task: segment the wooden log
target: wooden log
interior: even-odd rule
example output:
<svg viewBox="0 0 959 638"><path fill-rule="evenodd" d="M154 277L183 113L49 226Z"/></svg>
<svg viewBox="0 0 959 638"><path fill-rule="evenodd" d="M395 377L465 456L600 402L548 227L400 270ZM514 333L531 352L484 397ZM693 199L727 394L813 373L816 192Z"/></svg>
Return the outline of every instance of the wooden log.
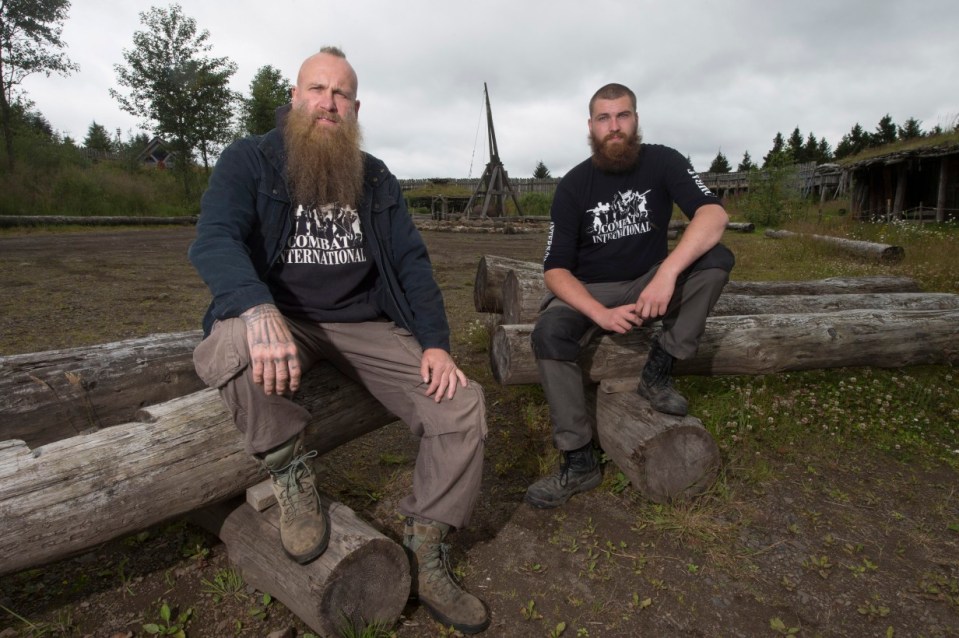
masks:
<svg viewBox="0 0 959 638"><path fill-rule="evenodd" d="M680 417L663 414L653 409L648 401L634 392L639 378L633 378L629 383L602 381L597 395L596 424L600 445L637 490L652 502L667 503L687 500L704 492L714 483L719 471L721 459L717 444L699 419L692 416Z"/></svg>
<svg viewBox="0 0 959 638"><path fill-rule="evenodd" d="M765 233L765 237L776 238L790 238L794 237L807 238L839 247L844 251L858 256L891 263L900 262L904 257L904 249L899 246L814 234L802 234L784 230L776 230L768 229Z"/></svg>
<svg viewBox="0 0 959 638"><path fill-rule="evenodd" d="M743 222L728 222L726 226L727 229L739 232L746 233L751 233L755 231L755 225L751 223Z"/></svg>
<svg viewBox="0 0 959 638"><path fill-rule="evenodd" d="M745 315L709 318L697 354L690 359L676 362L674 374L767 374L785 371L864 366L887 368L917 365L953 365L959 362L959 310L855 310L816 314ZM626 335L606 334L595 340L583 352L582 361L587 377L595 383L608 378L639 376L656 327L633 330ZM502 384L539 383L539 376L530 344L531 324L510 325L503 324L494 333L491 354L493 376Z"/></svg>
<svg viewBox="0 0 959 638"><path fill-rule="evenodd" d="M816 280L768 281L731 281L726 284L723 294L778 295L812 295L874 293L896 293L921 292L921 288L915 280L909 277L889 276L866 276L862 277L835 277Z"/></svg>
<svg viewBox="0 0 959 638"><path fill-rule="evenodd" d="M100 226L125 225L195 225L197 221L197 216L160 217L156 216L145 217L133 216L73 216L51 215L23 216L5 216L0 216L0 227L33 226L63 225Z"/></svg>
<svg viewBox="0 0 959 638"><path fill-rule="evenodd" d="M713 309L712 316L723 316L765 314L814 314L863 309L888 310L936 310L959 309L959 295L950 293L867 293L863 294L782 295L722 294Z"/></svg>
<svg viewBox="0 0 959 638"><path fill-rule="evenodd" d="M409 562L402 547L365 523L349 507L323 498L323 507L328 509L331 525L329 546L321 556L306 565L298 565L283 553L279 537L279 516L277 506L258 513L249 503L232 501L204 508L189 517L224 541L231 561L240 571L245 581L259 590L270 593L321 636L342 636L347 625L357 629L378 622L390 627L397 621L408 600L411 581Z"/></svg>
<svg viewBox="0 0 959 638"><path fill-rule="evenodd" d="M474 285L474 307L477 312L496 313L502 313L502 287L508 272L513 271L527 271L531 274L537 273L542 280L542 266L536 263L492 255L485 255L479 259Z"/></svg>
<svg viewBox="0 0 959 638"><path fill-rule="evenodd" d="M264 477L259 464L243 450L242 440L216 391L206 390L139 411L141 420L66 439L31 450L21 440L0 443L0 575L72 555L111 539L184 514L205 505L234 496ZM306 376L297 397L313 416L307 429L306 445L321 453L396 420L369 393L324 362Z"/></svg>
<svg viewBox="0 0 959 638"><path fill-rule="evenodd" d="M84 347L0 357L0 440L19 439L32 448L84 432L135 420L137 410L200 390L205 386L193 370L192 351L202 338L200 330L152 335L147 337Z"/></svg>
<svg viewBox="0 0 959 638"><path fill-rule="evenodd" d="M884 283L887 287L918 288L913 280L907 278L871 277L856 281L841 278L804 282L730 282L711 313L715 316L743 314L770 314L804 312L811 313L835 310L865 308L938 309L955 307L957 296L947 293L856 293L857 288L878 287ZM529 276L521 271L509 271L503 286L503 324L534 323L547 291L542 277ZM770 288L808 290L808 294L764 294ZM744 292L728 294L730 289ZM835 293L822 292L835 289ZM815 288L821 292L812 292Z"/></svg>

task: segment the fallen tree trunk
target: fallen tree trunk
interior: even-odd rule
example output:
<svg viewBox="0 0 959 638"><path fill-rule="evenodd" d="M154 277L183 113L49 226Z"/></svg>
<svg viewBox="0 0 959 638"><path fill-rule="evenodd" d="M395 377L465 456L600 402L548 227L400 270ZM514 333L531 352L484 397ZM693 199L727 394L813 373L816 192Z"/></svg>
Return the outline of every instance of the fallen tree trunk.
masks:
<svg viewBox="0 0 959 638"><path fill-rule="evenodd" d="M323 508L328 509L331 526L329 547L319 558L305 565L296 564L283 553L279 536L279 516L277 506L260 513L246 502L221 503L195 512L190 518L220 538L226 546L230 561L241 570L244 581L261 591L270 593L321 636L345 636L344 628L360 629L377 622L389 627L395 624L408 600L411 581L409 562L402 547L374 529L357 516L349 507L323 498Z"/></svg>
<svg viewBox="0 0 959 638"><path fill-rule="evenodd" d="M731 281L726 284L723 294L778 295L810 295L872 293L896 293L921 292L921 288L915 280L908 277L886 276L866 276L862 277L835 277L816 280L770 281Z"/></svg>
<svg viewBox="0 0 959 638"><path fill-rule="evenodd" d="M801 294L762 294L767 283L783 290L802 289L801 282L730 282L711 313L714 317L742 314L814 313L835 310L867 308L888 309L934 309L955 308L959 296L947 293L859 293L849 280L821 280L807 283L806 290L816 287L823 292L834 286L838 292L825 292ZM527 277L516 271L509 271L503 286L503 324L534 323L547 292L543 278ZM880 282L859 282L863 286ZM745 291L740 293L730 293L729 289ZM902 282L902 287L910 287L908 282Z"/></svg>
<svg viewBox="0 0 959 638"><path fill-rule="evenodd" d="M745 315L709 318L697 354L690 359L676 362L674 374L766 374L787 371L859 366L894 367L928 364L954 364L959 362L959 310L856 310L818 314ZM639 376L656 328L635 329L626 335L607 334L595 340L583 353L581 359L588 378L595 382L610 378ZM494 333L491 354L492 375L502 384L539 383L539 376L530 344L531 324L507 325L500 325Z"/></svg>
<svg viewBox="0 0 959 638"><path fill-rule="evenodd" d="M156 216L145 217L131 216L63 216L59 215L15 216L5 216L0 216L0 227L31 226L60 225L101 226L120 225L195 225L197 221L197 216L160 217Z"/></svg>
<svg viewBox="0 0 959 638"><path fill-rule="evenodd" d="M474 307L477 312L492 313L502 313L503 286L507 275L510 271L526 272L531 276L537 276L542 280L542 268L541 264L492 255L485 255L479 259L474 284Z"/></svg>
<svg viewBox="0 0 959 638"><path fill-rule="evenodd" d="M715 482L720 466L720 454L717 444L699 419L692 416L678 417L656 412L647 401L636 393L638 378L628 380L602 381L597 394L596 425L600 445L637 490L652 502L665 503L687 500L704 492Z"/></svg>
<svg viewBox="0 0 959 638"><path fill-rule="evenodd" d="M206 505L238 494L263 477L259 464L243 450L242 440L216 391L205 390L140 411L140 421L70 438L31 450L21 441L0 442L0 575L69 556L111 539L181 515ZM369 393L324 362L306 376L297 397L313 416L307 431L306 445L322 453L395 420Z"/></svg>
<svg viewBox="0 0 959 638"><path fill-rule="evenodd" d="M776 239L781 238L810 238L817 241L830 244L839 247L844 251L862 257L893 263L901 261L904 257L904 249L898 246L815 234L802 234L784 230L776 230L768 229L764 236Z"/></svg>
<svg viewBox="0 0 959 638"><path fill-rule="evenodd" d="M134 420L138 409L186 395L205 387L194 371L191 353L202 337L200 330L152 335L147 337L85 347L0 357L0 440L20 439L32 448L81 433Z"/></svg>
<svg viewBox="0 0 959 638"><path fill-rule="evenodd" d="M539 264L487 255L482 258L478 267L474 295L474 304L478 312L502 312L504 323L528 323L538 312L538 308L547 291L543 277L542 269ZM724 290L724 294L777 295L801 294L806 295L912 292L922 292L915 280L907 277L879 276L862 277L838 277L816 280L794 281L729 281ZM500 299L492 298L497 294L501 295ZM490 311L482 308L497 308Z"/></svg>

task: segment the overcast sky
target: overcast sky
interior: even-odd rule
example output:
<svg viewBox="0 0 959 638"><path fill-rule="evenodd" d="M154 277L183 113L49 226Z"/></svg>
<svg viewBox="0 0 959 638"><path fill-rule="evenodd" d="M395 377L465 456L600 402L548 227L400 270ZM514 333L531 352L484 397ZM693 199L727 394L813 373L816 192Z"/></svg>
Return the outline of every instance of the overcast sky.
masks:
<svg viewBox="0 0 959 638"><path fill-rule="evenodd" d="M484 2L369 0L336 3L325 0L181 0L183 12L210 33L211 55L228 57L238 64L232 87L246 95L257 68L271 64L293 81L302 60L325 44L341 46L358 73L365 149L385 160L397 177L461 177L481 175L488 157L482 83L488 83L499 153L510 176L529 177L541 159L554 175L561 175L587 156L587 102L594 91L607 82L625 83L638 94L638 110L645 141L670 145L691 158L695 169L705 171L720 149L735 168L746 150L760 162L778 131L787 137L797 125L804 136L825 137L833 148L857 121L870 132L887 112L898 125L915 116L925 129L950 125L959 115L959 1L945 0L807 0L789 3L776 0L488 0ZM121 111L108 92L135 31L142 29L139 13L167 3L144 0L74 0L62 32L67 54L81 69L68 78L31 76L23 87L54 128L81 142L93 120L124 135L144 129L135 118Z"/></svg>

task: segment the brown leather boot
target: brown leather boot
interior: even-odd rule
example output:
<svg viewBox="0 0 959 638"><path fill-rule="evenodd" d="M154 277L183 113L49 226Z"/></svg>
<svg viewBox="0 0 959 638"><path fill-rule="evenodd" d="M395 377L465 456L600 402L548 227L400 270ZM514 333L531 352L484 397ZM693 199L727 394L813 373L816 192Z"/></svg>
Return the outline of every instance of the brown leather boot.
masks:
<svg viewBox="0 0 959 638"><path fill-rule="evenodd" d="M318 492L315 487L315 478L310 461L318 455L316 451L300 454L300 438L296 437L292 446L287 444L267 455L265 461L271 477L273 492L280 508L280 536L284 552L293 560L301 564L308 563L323 553L328 545L330 533L328 515L322 508ZM269 466L281 465L276 469Z"/></svg>
<svg viewBox="0 0 959 638"><path fill-rule="evenodd" d="M441 543L449 530L449 526L435 521L417 520L409 516L406 520L403 543L411 562L413 595L425 606L433 618L445 626L450 626L465 634L475 634L484 630L490 625L490 613L485 603L464 590L450 572L448 561L448 545Z"/></svg>

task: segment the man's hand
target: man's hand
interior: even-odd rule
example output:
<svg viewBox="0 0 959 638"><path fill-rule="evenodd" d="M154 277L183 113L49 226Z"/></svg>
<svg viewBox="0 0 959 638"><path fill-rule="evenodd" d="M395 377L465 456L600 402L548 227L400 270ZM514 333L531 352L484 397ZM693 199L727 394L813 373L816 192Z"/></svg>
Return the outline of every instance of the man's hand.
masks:
<svg viewBox="0 0 959 638"><path fill-rule="evenodd" d="M593 321L601 328L606 331L624 334L632 330L633 327L637 327L642 325L642 320L636 315L634 303L626 305L609 308L603 308L592 317Z"/></svg>
<svg viewBox="0 0 959 638"><path fill-rule="evenodd" d="M291 393L296 391L300 385L301 370L294 341L284 318L277 308L271 304L263 304L249 309L240 315L247 327L247 333L254 383L261 385L267 395L282 394L288 389Z"/></svg>
<svg viewBox="0 0 959 638"><path fill-rule="evenodd" d="M676 279L665 273L658 271L643 290L634 306L636 316L644 322L664 315L675 290Z"/></svg>
<svg viewBox="0 0 959 638"><path fill-rule="evenodd" d="M458 381L464 389L467 385L467 379L464 373L457 367L449 353L439 348L429 348L424 350L421 362L421 375L424 383L429 383L426 396L433 396L437 403L441 401L444 395L450 400L454 397Z"/></svg>

